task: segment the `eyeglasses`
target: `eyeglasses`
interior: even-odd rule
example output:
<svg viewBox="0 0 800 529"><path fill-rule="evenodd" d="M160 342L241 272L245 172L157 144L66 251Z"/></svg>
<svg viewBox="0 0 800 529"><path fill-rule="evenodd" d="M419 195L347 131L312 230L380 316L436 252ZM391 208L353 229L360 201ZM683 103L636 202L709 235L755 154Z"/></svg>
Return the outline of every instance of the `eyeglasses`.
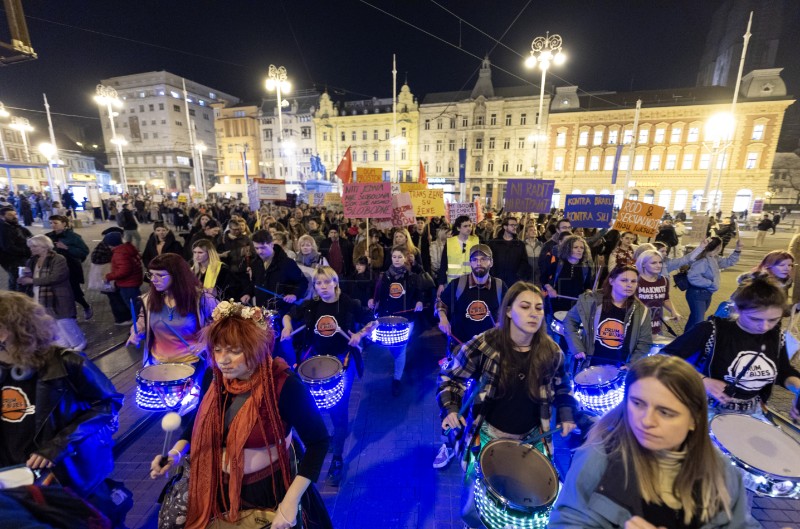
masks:
<svg viewBox="0 0 800 529"><path fill-rule="evenodd" d="M481 264L487 264L491 262L491 258L487 257L472 257L469 261Z"/></svg>
<svg viewBox="0 0 800 529"><path fill-rule="evenodd" d="M145 275L146 278L151 280L155 279L159 280L163 280L168 277L170 277L170 273L160 273L146 272Z"/></svg>

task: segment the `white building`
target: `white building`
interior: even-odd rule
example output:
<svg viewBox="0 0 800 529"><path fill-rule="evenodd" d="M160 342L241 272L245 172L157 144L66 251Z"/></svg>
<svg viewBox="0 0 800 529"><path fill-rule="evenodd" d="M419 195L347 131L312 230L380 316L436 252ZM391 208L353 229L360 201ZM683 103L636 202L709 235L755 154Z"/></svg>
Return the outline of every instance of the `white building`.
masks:
<svg viewBox="0 0 800 529"><path fill-rule="evenodd" d="M202 166L207 189L216 171L216 150L213 103L224 102L231 104L238 102L238 98L165 71L157 71L103 79L101 84L115 89L124 106L114 113L116 135L124 137L128 144L123 147L125 172L130 191L145 187L152 190L161 188L168 192L187 192L195 183L194 162L202 157L197 151L193 153L190 144L190 120L194 130L194 145L206 145ZM121 182L115 147L110 141L112 137L106 106L100 106L99 111L103 128L104 142L109 161L108 168L117 182ZM185 80L188 99L184 101L183 84ZM187 116L186 102L188 102L188 121Z"/></svg>

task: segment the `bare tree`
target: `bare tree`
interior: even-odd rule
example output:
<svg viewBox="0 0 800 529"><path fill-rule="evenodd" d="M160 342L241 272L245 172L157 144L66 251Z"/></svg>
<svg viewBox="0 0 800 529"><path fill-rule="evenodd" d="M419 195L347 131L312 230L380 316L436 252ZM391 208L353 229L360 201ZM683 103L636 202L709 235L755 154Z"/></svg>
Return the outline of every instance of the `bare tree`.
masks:
<svg viewBox="0 0 800 529"><path fill-rule="evenodd" d="M770 180L770 189L780 193L785 188L790 188L796 191L795 203L800 205L800 156L795 153L776 153L773 163L772 170L772 176Z"/></svg>

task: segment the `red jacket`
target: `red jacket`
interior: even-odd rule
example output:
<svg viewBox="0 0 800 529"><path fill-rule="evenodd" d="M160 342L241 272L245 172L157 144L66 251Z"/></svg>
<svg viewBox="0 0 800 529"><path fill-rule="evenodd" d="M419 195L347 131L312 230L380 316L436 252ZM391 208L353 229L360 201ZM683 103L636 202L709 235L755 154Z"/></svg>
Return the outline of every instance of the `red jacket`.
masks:
<svg viewBox="0 0 800 529"><path fill-rule="evenodd" d="M143 281L143 270L141 258L135 246L128 242L112 248L111 272L105 276L108 281L115 280L117 287L138 287L142 285Z"/></svg>

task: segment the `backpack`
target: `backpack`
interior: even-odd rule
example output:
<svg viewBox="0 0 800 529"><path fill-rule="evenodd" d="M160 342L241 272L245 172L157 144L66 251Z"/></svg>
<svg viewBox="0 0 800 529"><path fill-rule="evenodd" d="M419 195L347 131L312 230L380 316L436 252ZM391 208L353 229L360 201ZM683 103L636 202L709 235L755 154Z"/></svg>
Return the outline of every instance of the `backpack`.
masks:
<svg viewBox="0 0 800 529"><path fill-rule="evenodd" d="M456 300L460 299L461 296L466 289L468 284L468 280L469 274L459 276L456 291ZM495 283L495 289L499 307L502 303L503 289L503 284L502 280L498 278L492 277Z"/></svg>

